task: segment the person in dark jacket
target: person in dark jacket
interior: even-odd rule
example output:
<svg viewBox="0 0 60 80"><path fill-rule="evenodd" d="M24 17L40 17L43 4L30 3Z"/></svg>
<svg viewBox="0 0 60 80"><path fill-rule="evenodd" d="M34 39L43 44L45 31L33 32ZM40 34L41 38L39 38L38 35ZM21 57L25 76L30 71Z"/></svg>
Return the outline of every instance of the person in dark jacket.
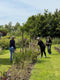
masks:
<svg viewBox="0 0 60 80"><path fill-rule="evenodd" d="M38 44L40 48L41 52L41 56L42 58L44 52L45 58L46 58L45 46L42 40L38 37L37 40L38 40Z"/></svg>
<svg viewBox="0 0 60 80"><path fill-rule="evenodd" d="M9 48L10 52L10 60L12 63L12 57L15 57L13 56L15 49L16 49L15 44L14 36L13 35L11 41L10 39L10 44Z"/></svg>
<svg viewBox="0 0 60 80"><path fill-rule="evenodd" d="M50 38L51 37L47 37L46 43L47 47L48 53L51 54L51 46L52 42Z"/></svg>

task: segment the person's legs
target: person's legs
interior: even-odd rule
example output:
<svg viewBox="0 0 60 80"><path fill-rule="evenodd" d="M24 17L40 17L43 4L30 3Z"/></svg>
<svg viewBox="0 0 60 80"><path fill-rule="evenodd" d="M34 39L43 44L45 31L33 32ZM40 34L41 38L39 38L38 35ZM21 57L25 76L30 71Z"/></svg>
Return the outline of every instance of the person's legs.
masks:
<svg viewBox="0 0 60 80"><path fill-rule="evenodd" d="M10 52L10 61L12 61L12 52L11 48L9 48Z"/></svg>
<svg viewBox="0 0 60 80"><path fill-rule="evenodd" d="M11 50L10 61L12 61L12 52Z"/></svg>
<svg viewBox="0 0 60 80"><path fill-rule="evenodd" d="M44 46L43 51L46 58L46 56L45 47Z"/></svg>
<svg viewBox="0 0 60 80"><path fill-rule="evenodd" d="M11 47L12 53L12 57L14 60L14 47Z"/></svg>
<svg viewBox="0 0 60 80"><path fill-rule="evenodd" d="M50 55L51 53L51 45L50 47Z"/></svg>
<svg viewBox="0 0 60 80"><path fill-rule="evenodd" d="M46 58L46 53L44 49L44 54Z"/></svg>
<svg viewBox="0 0 60 80"><path fill-rule="evenodd" d="M41 49L41 58L43 55L43 51Z"/></svg>
<svg viewBox="0 0 60 80"><path fill-rule="evenodd" d="M10 47L12 48L9 48L10 52L10 60L11 62L13 57L14 59L14 47Z"/></svg>
<svg viewBox="0 0 60 80"><path fill-rule="evenodd" d="M49 49L49 54L51 54L51 45Z"/></svg>
<svg viewBox="0 0 60 80"><path fill-rule="evenodd" d="M50 51L49 50L49 46L47 46L47 47L48 55Z"/></svg>
<svg viewBox="0 0 60 80"><path fill-rule="evenodd" d="M48 46L48 53L51 54L51 46Z"/></svg>

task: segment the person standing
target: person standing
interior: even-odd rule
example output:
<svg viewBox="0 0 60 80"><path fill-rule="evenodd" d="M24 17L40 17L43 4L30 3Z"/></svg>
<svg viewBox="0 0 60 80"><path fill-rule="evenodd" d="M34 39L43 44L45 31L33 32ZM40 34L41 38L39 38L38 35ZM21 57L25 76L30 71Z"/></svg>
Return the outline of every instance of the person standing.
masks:
<svg viewBox="0 0 60 80"><path fill-rule="evenodd" d="M51 54L51 46L52 42L50 38L51 37L47 37L46 44L47 46L48 54Z"/></svg>
<svg viewBox="0 0 60 80"><path fill-rule="evenodd" d="M9 45L10 54L10 60L12 63L12 58L15 56L13 56L15 49L16 49L15 44L14 36L13 35L10 41L10 47Z"/></svg>
<svg viewBox="0 0 60 80"><path fill-rule="evenodd" d="M42 40L38 37L37 40L38 40L38 44L40 48L41 52L41 59L43 56L43 52L44 54L46 59L46 56L47 58L45 50L45 46Z"/></svg>

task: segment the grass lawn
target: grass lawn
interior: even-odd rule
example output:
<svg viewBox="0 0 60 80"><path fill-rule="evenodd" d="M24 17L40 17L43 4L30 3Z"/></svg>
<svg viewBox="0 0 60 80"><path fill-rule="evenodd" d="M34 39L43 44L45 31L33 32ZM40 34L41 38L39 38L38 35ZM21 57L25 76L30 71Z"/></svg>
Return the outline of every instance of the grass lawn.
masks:
<svg viewBox="0 0 60 80"><path fill-rule="evenodd" d="M10 59L10 55L9 50L4 50L0 52L0 71L2 71L3 72L5 68L5 72L6 71L10 68L8 67L11 67Z"/></svg>
<svg viewBox="0 0 60 80"><path fill-rule="evenodd" d="M50 55L47 53L47 58L45 58L43 57L43 58L40 58L40 56L38 56L38 60L37 60L37 63L35 64L34 69L32 70L31 76L29 80L60 80L60 54L54 48L54 46L52 46L52 55ZM46 52L47 52L47 51Z"/></svg>

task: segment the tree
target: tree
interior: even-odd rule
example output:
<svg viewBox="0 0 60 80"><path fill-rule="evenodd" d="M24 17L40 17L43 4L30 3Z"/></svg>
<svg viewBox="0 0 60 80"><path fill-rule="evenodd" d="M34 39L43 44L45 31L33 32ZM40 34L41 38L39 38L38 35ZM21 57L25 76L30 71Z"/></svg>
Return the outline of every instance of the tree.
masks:
<svg viewBox="0 0 60 80"><path fill-rule="evenodd" d="M20 29L20 23L17 22L14 27L15 32L19 27Z"/></svg>

